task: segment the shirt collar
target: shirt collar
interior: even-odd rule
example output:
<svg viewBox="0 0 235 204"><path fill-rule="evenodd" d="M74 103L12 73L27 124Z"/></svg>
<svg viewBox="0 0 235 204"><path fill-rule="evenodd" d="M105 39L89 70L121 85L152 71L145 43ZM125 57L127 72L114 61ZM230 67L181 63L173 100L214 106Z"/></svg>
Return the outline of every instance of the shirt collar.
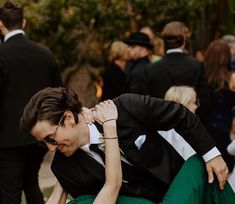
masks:
<svg viewBox="0 0 235 204"><path fill-rule="evenodd" d="M89 149L89 145L92 144L101 144L102 142L103 141L99 138L103 137L101 133L98 130L94 124L89 125L88 123L89 136L90 138L90 143L82 146L80 148L85 151L88 149Z"/></svg>
<svg viewBox="0 0 235 204"><path fill-rule="evenodd" d="M17 30L12 31L5 35L4 39L4 43L5 42L10 38L15 35L20 34L21 34L25 35L25 32L24 31L20 29L15 29Z"/></svg>
<svg viewBox="0 0 235 204"><path fill-rule="evenodd" d="M167 54L172 53L183 53L183 50L179 48L174 48L176 49L168 49L166 52Z"/></svg>

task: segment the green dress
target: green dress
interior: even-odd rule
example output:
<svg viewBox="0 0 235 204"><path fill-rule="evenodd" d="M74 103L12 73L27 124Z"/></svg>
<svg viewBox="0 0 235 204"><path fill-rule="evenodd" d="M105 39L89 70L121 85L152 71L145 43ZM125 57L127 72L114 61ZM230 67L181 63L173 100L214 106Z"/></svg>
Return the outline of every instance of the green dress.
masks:
<svg viewBox="0 0 235 204"><path fill-rule="evenodd" d="M206 170L205 164L202 160L198 155L194 155L188 159L184 164L175 178L171 184L166 194L163 199L162 204L189 204L187 203L194 204L212 204L210 203L219 204L230 204L235 203L235 193L228 182L225 184L224 190L220 190L218 182L216 179L212 184L208 184L208 178Z"/></svg>
<svg viewBox="0 0 235 204"><path fill-rule="evenodd" d="M126 196L119 196L117 200L116 204L154 204L154 203L150 201L143 198L138 198ZM69 204L92 204L95 199L96 196L94 195L83 195L81 196L80 196L74 200L70 201Z"/></svg>
<svg viewBox="0 0 235 204"><path fill-rule="evenodd" d="M226 184L224 190L220 190L217 179L213 184L208 184L207 177L207 173L205 169L205 164L202 160L198 155L192 155L184 164L170 186L168 190L161 203L162 204L198 204L212 204L210 203L219 204L230 204L235 203L235 194L228 182ZM119 196L116 204L154 204L153 202L142 198L138 198L125 196ZM92 204L95 198L95 195L83 195L68 203L71 204Z"/></svg>

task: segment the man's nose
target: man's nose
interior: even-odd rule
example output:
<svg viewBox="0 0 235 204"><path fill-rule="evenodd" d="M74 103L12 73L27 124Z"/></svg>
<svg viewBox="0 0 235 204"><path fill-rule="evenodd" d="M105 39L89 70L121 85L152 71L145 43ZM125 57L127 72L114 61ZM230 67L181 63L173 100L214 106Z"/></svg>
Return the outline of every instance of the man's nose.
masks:
<svg viewBox="0 0 235 204"><path fill-rule="evenodd" d="M47 144L49 143L46 144L49 150L49 151L53 152L56 151L57 147L57 145Z"/></svg>

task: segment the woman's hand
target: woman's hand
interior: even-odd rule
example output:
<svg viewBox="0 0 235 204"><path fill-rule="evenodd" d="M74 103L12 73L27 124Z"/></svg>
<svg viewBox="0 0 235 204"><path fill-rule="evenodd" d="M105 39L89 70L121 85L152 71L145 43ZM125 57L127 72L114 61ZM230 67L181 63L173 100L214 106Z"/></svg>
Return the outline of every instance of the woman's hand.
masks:
<svg viewBox="0 0 235 204"><path fill-rule="evenodd" d="M93 115L93 119L99 123L99 124L103 124L106 121L113 120L117 120L118 115L116 106L113 102L112 100L107 100L103 102L101 102L97 105L96 105L94 109L92 109Z"/></svg>
<svg viewBox="0 0 235 204"><path fill-rule="evenodd" d="M82 107L82 114L87 124L92 124L94 122L92 110L89 109L85 107Z"/></svg>

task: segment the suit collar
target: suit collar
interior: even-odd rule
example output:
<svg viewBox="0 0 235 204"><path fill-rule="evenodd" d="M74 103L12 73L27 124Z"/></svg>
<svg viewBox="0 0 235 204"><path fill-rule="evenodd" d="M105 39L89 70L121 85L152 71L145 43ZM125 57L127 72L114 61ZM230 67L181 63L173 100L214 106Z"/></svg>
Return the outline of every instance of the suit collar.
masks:
<svg viewBox="0 0 235 204"><path fill-rule="evenodd" d="M178 56L184 57L189 55L185 53L176 52L172 52L174 53L169 53L168 55L167 53L163 56L166 57L180 57Z"/></svg>
<svg viewBox="0 0 235 204"><path fill-rule="evenodd" d="M90 154L90 150L89 148L90 144L101 144L102 142L103 141L99 138L103 136L102 135L98 130L97 127L93 124L89 125L88 124L89 136L90 140L89 144L84 145L79 148L81 149L87 153L88 154Z"/></svg>
<svg viewBox="0 0 235 204"><path fill-rule="evenodd" d="M88 125L89 131L90 140L90 144L100 144L101 142L100 137L102 137L102 135L98 130L96 126L97 125L91 124L93 125Z"/></svg>
<svg viewBox="0 0 235 204"><path fill-rule="evenodd" d="M169 49L165 52L168 54L173 53L183 53L183 50L179 48L174 48L176 49Z"/></svg>
<svg viewBox="0 0 235 204"><path fill-rule="evenodd" d="M103 129L102 124L101 126L98 122L94 122L93 125L95 125L95 126L100 133L103 133Z"/></svg>
<svg viewBox="0 0 235 204"><path fill-rule="evenodd" d="M18 34L23 35L25 35L25 32L24 31L20 29L15 29L17 30L14 30L5 35L4 39L4 43L5 42L10 38L16 35L20 35Z"/></svg>

